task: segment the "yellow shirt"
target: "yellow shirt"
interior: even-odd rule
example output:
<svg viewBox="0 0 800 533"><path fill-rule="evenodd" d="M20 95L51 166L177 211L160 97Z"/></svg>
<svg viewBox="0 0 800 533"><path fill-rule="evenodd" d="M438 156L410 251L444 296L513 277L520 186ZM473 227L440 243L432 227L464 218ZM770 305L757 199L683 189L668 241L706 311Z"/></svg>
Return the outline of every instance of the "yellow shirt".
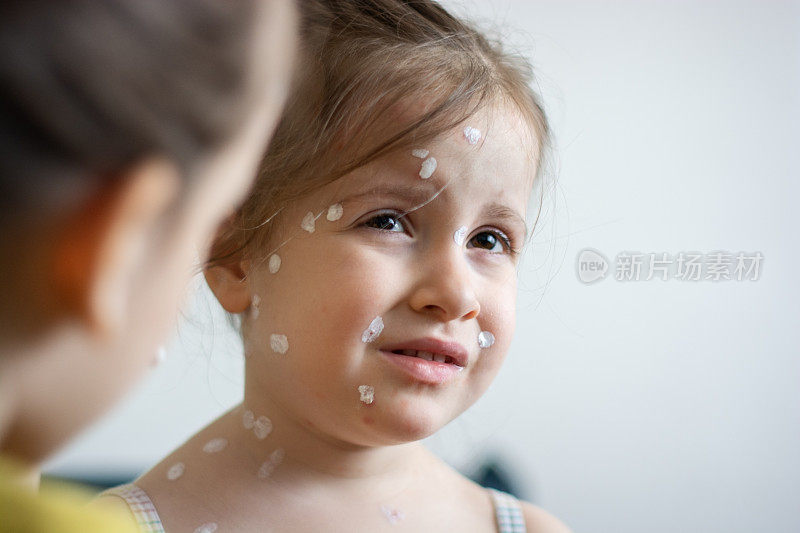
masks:
<svg viewBox="0 0 800 533"><path fill-rule="evenodd" d="M85 489L63 483L46 483L37 494L13 483L14 473L19 470L11 461L0 458L0 533L138 533L137 528L129 521L110 510L84 507L93 495Z"/></svg>

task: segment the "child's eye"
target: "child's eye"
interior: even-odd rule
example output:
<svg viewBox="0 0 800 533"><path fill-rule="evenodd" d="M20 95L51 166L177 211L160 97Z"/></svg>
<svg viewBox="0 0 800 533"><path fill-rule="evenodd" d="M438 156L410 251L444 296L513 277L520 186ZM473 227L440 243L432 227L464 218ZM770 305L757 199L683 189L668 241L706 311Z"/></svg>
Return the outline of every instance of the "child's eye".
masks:
<svg viewBox="0 0 800 533"><path fill-rule="evenodd" d="M362 225L384 231L399 232L404 232L405 228L401 222L399 216L391 213L381 213L365 221Z"/></svg>
<svg viewBox="0 0 800 533"><path fill-rule="evenodd" d="M486 250L493 253L501 253L505 252L514 253L510 239L504 234L498 231L482 231L471 238L468 243L468 247L479 248Z"/></svg>

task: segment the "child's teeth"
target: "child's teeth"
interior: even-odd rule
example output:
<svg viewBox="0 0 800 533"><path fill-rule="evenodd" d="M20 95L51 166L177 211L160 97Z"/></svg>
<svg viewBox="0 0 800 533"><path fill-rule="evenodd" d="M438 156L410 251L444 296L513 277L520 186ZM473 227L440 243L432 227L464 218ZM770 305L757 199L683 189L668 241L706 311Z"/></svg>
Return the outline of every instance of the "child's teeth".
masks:
<svg viewBox="0 0 800 533"><path fill-rule="evenodd" d="M444 355L436 354L435 356L434 354L433 360L437 362L444 363L446 362L446 356Z"/></svg>
<svg viewBox="0 0 800 533"><path fill-rule="evenodd" d="M415 356L417 355L417 351L415 350L402 350L402 354L408 356Z"/></svg>
<svg viewBox="0 0 800 533"><path fill-rule="evenodd" d="M419 351L417 353L417 357L430 361L434 360L433 359L433 355L431 352Z"/></svg>

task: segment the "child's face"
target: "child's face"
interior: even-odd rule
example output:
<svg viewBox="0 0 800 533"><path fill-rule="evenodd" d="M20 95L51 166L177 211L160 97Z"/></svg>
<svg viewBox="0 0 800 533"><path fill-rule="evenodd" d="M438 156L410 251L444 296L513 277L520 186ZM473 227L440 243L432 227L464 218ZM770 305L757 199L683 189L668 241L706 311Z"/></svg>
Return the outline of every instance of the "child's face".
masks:
<svg viewBox="0 0 800 533"><path fill-rule="evenodd" d="M281 215L281 226L274 239L281 260L279 271L270 273L267 260L253 262L248 277L251 291L260 297L257 316L245 314L244 336L247 359L246 403L255 403L264 394L305 425L345 441L363 444L385 444L411 441L429 436L461 413L482 395L500 368L514 331L517 257L503 241L509 239L513 248L521 249L526 235L526 210L535 170L529 130L514 113L497 110L482 112L448 134L422 146L438 163L432 176L424 181L419 175L423 160L403 150L359 169L288 207ZM463 357L460 371L453 363L432 362L392 353L393 349L417 349ZM365 343L361 336L378 315L385 327L373 342ZM285 335L289 348L283 355L270 348L271 334ZM301 229L302 218L310 211L318 216L313 234ZM464 126L478 128L484 135L475 145L465 139ZM375 400L369 404L361 402L360 385L372 386ZM478 338L481 331L490 332L496 340L490 347L480 348ZM328 206L338 203L344 208L340 219L328 221ZM448 348L425 344L432 339L456 344ZM447 187L424 207L399 216L430 199L447 183ZM467 227L461 245L454 236L460 227ZM406 368L420 366L421 377Z"/></svg>

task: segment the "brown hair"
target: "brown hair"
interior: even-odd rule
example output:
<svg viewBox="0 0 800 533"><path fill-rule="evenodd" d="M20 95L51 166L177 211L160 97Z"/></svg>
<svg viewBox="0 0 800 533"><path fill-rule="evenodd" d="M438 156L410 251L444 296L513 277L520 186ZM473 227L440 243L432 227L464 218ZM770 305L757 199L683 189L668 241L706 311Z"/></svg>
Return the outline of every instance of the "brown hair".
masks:
<svg viewBox="0 0 800 533"><path fill-rule="evenodd" d="M540 162L550 142L550 128L537 94L532 90L533 74L529 63L521 57L504 52L500 44L484 37L478 30L450 14L433 0L306 0L302 7L300 71L283 115L261 165L252 194L217 237L208 266L220 264L244 251L264 249L270 238L271 224L265 223L288 202L329 183L383 155L432 138L458 125L484 106L498 101L515 106L532 130ZM423 105L424 109L412 109L414 104Z"/></svg>
<svg viewBox="0 0 800 533"><path fill-rule="evenodd" d="M35 220L49 217L56 210L80 203L93 188L116 178L116 173L144 156L167 156L186 170L200 156L221 144L240 126L249 107L245 88L250 74L256 0L102 0L9 0L0 6L0 212L3 219L23 214ZM9 232L16 224L4 224Z"/></svg>

